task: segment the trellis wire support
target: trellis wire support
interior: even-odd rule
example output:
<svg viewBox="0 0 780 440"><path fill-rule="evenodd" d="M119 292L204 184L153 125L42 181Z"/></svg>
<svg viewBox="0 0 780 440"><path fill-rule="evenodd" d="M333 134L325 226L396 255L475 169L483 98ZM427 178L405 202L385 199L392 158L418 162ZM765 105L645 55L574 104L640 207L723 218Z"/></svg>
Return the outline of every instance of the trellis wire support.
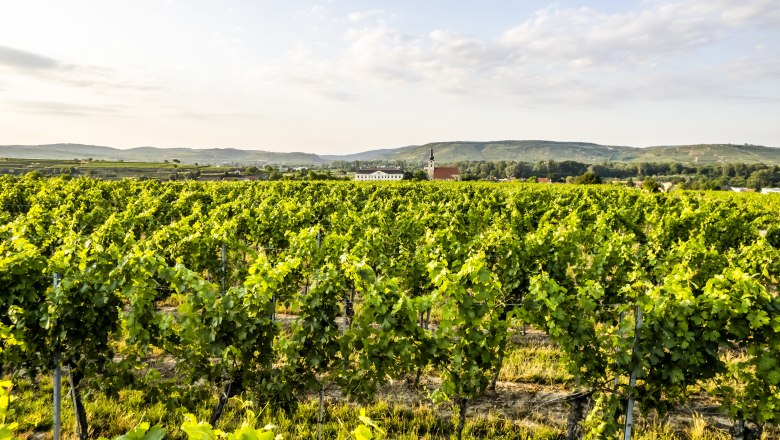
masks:
<svg viewBox="0 0 780 440"><path fill-rule="evenodd" d="M325 388L323 384L320 389L319 402L318 424L317 427L317 440L322 440L322 427L324 416L324 394Z"/></svg>
<svg viewBox="0 0 780 440"><path fill-rule="evenodd" d="M73 365L69 363L68 370L68 376L70 387L70 393L73 404L74 412L76 412L76 423L77 433L81 439L84 428L81 424L81 420L78 414L78 401L76 393L76 388L74 384L75 383L73 373Z"/></svg>
<svg viewBox="0 0 780 440"><path fill-rule="evenodd" d="M616 371L613 388L613 392L616 394L618 390L619 380L620 377L618 373L617 373L619 365L616 359L615 364L615 371ZM625 318L625 311L621 311L619 319L618 324L619 328ZM618 350L616 347L616 351Z"/></svg>
<svg viewBox="0 0 780 440"><path fill-rule="evenodd" d="M633 390L636 385L636 378L640 368L638 364L634 368L631 374L629 382L629 395L626 406L626 415L624 433L624 440L630 440L633 423L633 415L634 401ZM632 357L638 350L638 345L639 331L642 326L642 309L638 304L636 307L636 321L633 347L632 352Z"/></svg>
<svg viewBox="0 0 780 440"><path fill-rule="evenodd" d="M59 357L55 353L54 360L54 372L53 395L53 440L60 440L61 436L61 369ZM53 285L54 289L58 288L60 280L59 279L59 274L55 273L53 276Z"/></svg>
<svg viewBox="0 0 780 440"><path fill-rule="evenodd" d="M221 247L221 261L222 267L221 265L222 273L222 285L223 295L227 289L226 270L226 245L224 242Z"/></svg>

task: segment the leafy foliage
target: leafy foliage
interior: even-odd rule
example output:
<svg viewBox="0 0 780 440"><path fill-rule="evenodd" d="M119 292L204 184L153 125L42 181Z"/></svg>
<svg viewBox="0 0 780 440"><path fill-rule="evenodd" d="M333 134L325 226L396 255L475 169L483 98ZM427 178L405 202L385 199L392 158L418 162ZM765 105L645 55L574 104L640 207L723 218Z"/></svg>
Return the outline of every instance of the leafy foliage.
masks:
<svg viewBox="0 0 780 440"><path fill-rule="evenodd" d="M380 385L429 368L442 378L433 395L437 400L464 403L484 392L499 372L505 344L517 326L529 323L546 330L565 353L569 370L581 388L594 392L596 403L584 423L589 436L612 436L619 428L621 399L631 393L644 407L664 410L687 398L692 386L708 382L733 418L777 424L780 389L778 278L780 267L775 239L777 200L756 195L663 194L593 186L565 187L425 184L225 183L102 181L27 178L0 178L0 200L8 208L0 216L0 308L0 356L7 367L32 374L50 369L56 356L85 376L85 386L117 392L125 388L145 388L151 398L186 406L198 398L192 383L205 383L222 388L221 403L241 392L286 409L295 406L299 396L338 385L347 396L369 402ZM198 439L222 436L211 426L189 419L186 426ZM248 427L234 436L265 438L268 434ZM636 310L642 310L645 324L636 331ZM624 379L636 371L637 385L630 388ZM735 363L723 358L726 352L740 353ZM127 435L158 435L152 428ZM377 434L366 426L361 435Z"/></svg>

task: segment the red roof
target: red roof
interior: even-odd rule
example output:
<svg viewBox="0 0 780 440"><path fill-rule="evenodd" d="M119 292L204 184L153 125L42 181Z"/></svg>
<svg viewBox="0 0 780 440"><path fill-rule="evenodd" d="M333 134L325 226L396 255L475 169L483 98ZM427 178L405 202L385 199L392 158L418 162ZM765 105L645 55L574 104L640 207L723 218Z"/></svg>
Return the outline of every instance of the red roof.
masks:
<svg viewBox="0 0 780 440"><path fill-rule="evenodd" d="M456 179L456 177L460 176L460 172L458 167L436 167L433 174L432 178L435 180L447 180Z"/></svg>

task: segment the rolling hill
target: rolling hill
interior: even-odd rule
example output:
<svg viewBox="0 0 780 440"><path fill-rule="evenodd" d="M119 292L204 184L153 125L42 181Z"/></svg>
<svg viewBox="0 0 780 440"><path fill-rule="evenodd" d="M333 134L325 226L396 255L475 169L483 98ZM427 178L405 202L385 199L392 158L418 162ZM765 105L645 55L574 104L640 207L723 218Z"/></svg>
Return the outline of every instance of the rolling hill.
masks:
<svg viewBox="0 0 780 440"><path fill-rule="evenodd" d="M469 160L476 161L515 161L536 162L544 160L565 161L569 160L586 163L617 162L675 162L695 164L723 163L730 162L780 164L780 148L775 148L751 145L711 144L676 146L661 146L642 148L622 146L610 146L590 143L574 142L559 142L535 140L518 141L472 142L441 142L391 149L374 150L345 156L322 156L330 160L381 160L388 161L401 160L413 162L426 162L432 147L437 162L444 163Z"/></svg>
<svg viewBox="0 0 780 440"><path fill-rule="evenodd" d="M0 146L0 157L23 159L51 159L60 160L92 158L98 160L137 162L161 162L176 159L183 163L218 164L252 164L273 163L296 164L316 164L323 163L323 159L315 154L303 153L284 153L226 148L203 149L142 147L127 149L118 149L107 147L76 144L50 144L46 145L25 146L19 145Z"/></svg>
<svg viewBox="0 0 780 440"><path fill-rule="evenodd" d="M636 148L615 146L607 146L589 143L540 141L521 141L469 142L439 142L416 146L411 146L394 149L375 150L344 156L322 156L326 159L357 160L401 160L413 162L426 161L433 147L435 157L438 162L473 161L492 161L507 160L533 162L541 160L552 160L561 161L570 160L582 162L625 161Z"/></svg>
<svg viewBox="0 0 780 440"><path fill-rule="evenodd" d="M509 140L489 142L441 142L390 149L371 150L349 155L318 155L310 153L285 153L227 148L202 149L141 147L122 150L108 147L74 144L59 144L28 146L16 145L0 146L0 157L24 159L54 159L59 160L92 158L96 160L161 162L176 159L183 163L256 165L261 164L316 165L336 160L353 161L371 161L425 163L433 147L437 162L442 164L459 161L516 161L535 162L545 160L565 161L569 160L586 163L619 162L677 162L691 164L734 163L763 163L771 165L780 165L780 148L753 145L711 144L638 148L625 146L612 146L579 142L560 142L536 140Z"/></svg>

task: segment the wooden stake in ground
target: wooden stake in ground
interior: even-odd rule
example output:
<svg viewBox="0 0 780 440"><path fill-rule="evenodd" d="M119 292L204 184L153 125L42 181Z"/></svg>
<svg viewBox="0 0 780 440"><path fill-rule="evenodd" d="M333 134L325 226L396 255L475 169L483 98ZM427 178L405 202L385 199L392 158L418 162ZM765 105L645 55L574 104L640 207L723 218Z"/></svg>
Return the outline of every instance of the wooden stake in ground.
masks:
<svg viewBox="0 0 780 440"><path fill-rule="evenodd" d="M55 353L54 361L53 384L53 440L60 440L61 436L61 371L60 362L58 357ZM55 273L53 276L53 288L56 289L59 285L59 274Z"/></svg>
<svg viewBox="0 0 780 440"><path fill-rule="evenodd" d="M468 398L458 398L459 410L459 422L457 428L457 439L462 440L463 431L465 426L467 410L468 406Z"/></svg>
<svg viewBox="0 0 780 440"><path fill-rule="evenodd" d="M55 355L54 362L54 367L53 400L53 440L60 440L61 436L61 371L59 359Z"/></svg>
<svg viewBox="0 0 780 440"><path fill-rule="evenodd" d="M579 440L583 435L583 422L585 418L585 410L588 400L593 393L593 390L571 394L567 397L570 407L570 412L567 421L567 440Z"/></svg>
<svg viewBox="0 0 780 440"><path fill-rule="evenodd" d="M68 374L71 390L71 396L73 403L76 422L77 433L80 440L87 440L88 426L86 412L81 396L79 385L83 376L81 372L77 370L73 362L68 361Z"/></svg>
<svg viewBox="0 0 780 440"><path fill-rule="evenodd" d="M317 425L317 440L322 440L322 427L324 415L324 394L325 388L323 384L320 391L319 402L318 424Z"/></svg>
<svg viewBox="0 0 780 440"><path fill-rule="evenodd" d="M633 423L633 417L634 401L633 390L636 385L636 378L639 372L639 366L637 365L632 371L629 382L629 394L626 406L625 424L624 435L624 440L630 440ZM636 307L636 320L634 340L632 355L638 351L638 341L639 331L642 326L642 309L638 304Z"/></svg>

